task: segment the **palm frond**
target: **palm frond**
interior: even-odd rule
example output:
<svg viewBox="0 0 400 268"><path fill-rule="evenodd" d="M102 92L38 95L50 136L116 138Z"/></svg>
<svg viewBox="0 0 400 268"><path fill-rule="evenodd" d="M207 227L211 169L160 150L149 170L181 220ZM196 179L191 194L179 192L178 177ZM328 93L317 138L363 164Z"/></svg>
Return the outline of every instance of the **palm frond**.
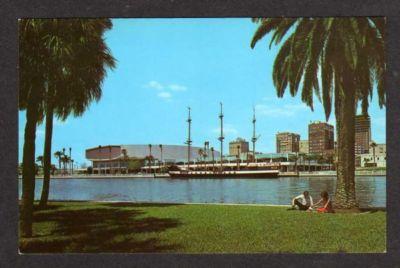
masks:
<svg viewBox="0 0 400 268"><path fill-rule="evenodd" d="M263 21L262 19L261 24L257 29L252 39L251 44L251 48L254 48L257 42L270 32L276 28L280 23L283 19L284 18L269 18L264 20Z"/></svg>

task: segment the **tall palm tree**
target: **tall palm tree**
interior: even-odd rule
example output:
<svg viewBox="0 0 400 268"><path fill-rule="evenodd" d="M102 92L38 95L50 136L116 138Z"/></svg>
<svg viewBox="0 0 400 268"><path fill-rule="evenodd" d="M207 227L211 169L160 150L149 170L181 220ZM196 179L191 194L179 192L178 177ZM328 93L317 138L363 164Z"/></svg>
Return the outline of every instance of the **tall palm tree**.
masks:
<svg viewBox="0 0 400 268"><path fill-rule="evenodd" d="M67 173L66 172L66 168L69 161L69 157L67 155L63 155L61 159L61 160L63 164L63 174Z"/></svg>
<svg viewBox="0 0 400 268"><path fill-rule="evenodd" d="M123 161L125 164L126 168L126 172L127 174L129 170L128 169L128 164L129 158L127 154L127 150L126 149L122 149Z"/></svg>
<svg viewBox="0 0 400 268"><path fill-rule="evenodd" d="M62 152L60 151L56 151L54 154L55 158L57 158L59 163L59 170L61 170L61 162Z"/></svg>
<svg viewBox="0 0 400 268"><path fill-rule="evenodd" d="M162 165L164 165L163 162L163 145L161 144L159 144L160 152L160 160ZM161 167L158 168L161 170Z"/></svg>
<svg viewBox="0 0 400 268"><path fill-rule="evenodd" d="M273 70L273 79L278 97L282 97L288 86L291 96L296 95L302 82L301 99L313 110L314 95L323 102L326 119L328 121L333 105L336 119L338 147L337 183L335 197L335 203L337 207L349 208L357 206L355 191L355 157L354 153L355 133L355 120L356 106L359 102L365 115L368 111L369 99L372 95L374 84L377 85L379 104L382 108L385 104L384 72L386 68L384 56L385 24L385 18L381 17L353 18L286 18L254 19L254 21L260 24L254 35L251 44L251 48L267 34L272 33L270 45L283 43L275 59Z"/></svg>
<svg viewBox="0 0 400 268"><path fill-rule="evenodd" d="M70 172L72 168L72 154L71 153L72 149L73 148L69 147L69 165L70 163L69 168ZM111 147L110 150L111 152Z"/></svg>
<svg viewBox="0 0 400 268"><path fill-rule="evenodd" d="M199 150L198 148L198 153L200 161L200 168L201 166L202 161L204 165L203 158L204 160L204 151L201 147Z"/></svg>
<svg viewBox="0 0 400 268"><path fill-rule="evenodd" d="M40 203L40 207L45 207L47 203L50 184L51 150L53 119L55 114L62 122L71 114L78 116L82 115L92 101L94 100L98 101L101 96L101 83L105 76L105 69L108 67L114 67L114 60L110 54L102 36L105 31L110 28L112 24L109 19L55 19L46 21L47 32L51 38L48 42L43 45L48 47L49 53L47 60L48 69L47 76L48 85L43 103L46 120L45 142L44 149L44 179ZM71 159L71 148L69 148L69 156ZM63 152L65 155L65 148Z"/></svg>
<svg viewBox="0 0 400 268"><path fill-rule="evenodd" d="M43 109L42 102L46 85L45 73L46 67L44 61L46 54L42 46L39 45L45 36L42 30L44 25L41 21L29 20L20 20L19 27L19 110L26 110L26 121L24 133L22 180L22 195L20 219L20 229L22 237L32 237L33 206L35 187L35 145L37 124L42 120Z"/></svg>
<svg viewBox="0 0 400 268"><path fill-rule="evenodd" d="M236 157L237 165L237 170L241 169L240 168L240 145L237 145L237 153Z"/></svg>
<svg viewBox="0 0 400 268"><path fill-rule="evenodd" d="M147 160L148 160L149 169L149 173L151 173L151 168L153 160L152 151L152 145L150 144L148 144L149 151L149 155Z"/></svg>
<svg viewBox="0 0 400 268"><path fill-rule="evenodd" d="M215 164L214 151L214 147L211 147L210 150L211 150L212 162L212 170L214 173L215 169Z"/></svg>

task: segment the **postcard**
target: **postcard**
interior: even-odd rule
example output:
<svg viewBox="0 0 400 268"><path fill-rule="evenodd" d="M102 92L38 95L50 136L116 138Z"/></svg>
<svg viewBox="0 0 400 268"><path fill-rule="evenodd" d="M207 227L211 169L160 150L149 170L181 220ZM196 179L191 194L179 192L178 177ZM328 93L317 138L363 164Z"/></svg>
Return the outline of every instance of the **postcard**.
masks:
<svg viewBox="0 0 400 268"><path fill-rule="evenodd" d="M19 253L262 253L386 253L386 144L385 35L386 19L382 17L280 17L276 18L93 18L49 19L29 18L19 19L19 208Z"/></svg>

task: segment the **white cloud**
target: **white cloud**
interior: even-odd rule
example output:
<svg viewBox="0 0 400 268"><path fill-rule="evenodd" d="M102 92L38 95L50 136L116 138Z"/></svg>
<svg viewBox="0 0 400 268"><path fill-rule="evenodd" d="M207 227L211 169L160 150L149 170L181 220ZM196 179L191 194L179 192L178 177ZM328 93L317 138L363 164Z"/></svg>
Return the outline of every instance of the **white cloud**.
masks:
<svg viewBox="0 0 400 268"><path fill-rule="evenodd" d="M223 129L224 135L230 135L234 136L238 134L238 131L233 125L229 124L224 124L224 128ZM217 128L212 129L212 132L218 134L220 133L220 129L219 127Z"/></svg>
<svg viewBox="0 0 400 268"><path fill-rule="evenodd" d="M173 91L186 91L187 89L187 87L182 85L176 84L172 84L168 86L169 89Z"/></svg>
<svg viewBox="0 0 400 268"><path fill-rule="evenodd" d="M161 92L157 94L158 97L164 99L168 100L169 99L172 97L171 93L167 92Z"/></svg>
<svg viewBox="0 0 400 268"><path fill-rule="evenodd" d="M298 113L306 110L309 109L305 104L288 104L280 106L272 105L257 104L255 107L257 115L263 116L278 117L291 117L297 115Z"/></svg>
<svg viewBox="0 0 400 268"><path fill-rule="evenodd" d="M36 134L38 136L43 136L45 133L45 131L41 129L37 129Z"/></svg>
<svg viewBox="0 0 400 268"><path fill-rule="evenodd" d="M149 82L145 85L144 86L144 87L149 88L155 89L158 90L163 90L164 88L164 86L160 83L156 81L155 82L154 80Z"/></svg>
<svg viewBox="0 0 400 268"><path fill-rule="evenodd" d="M187 87L183 85L177 84L170 84L167 86L157 81L153 80L151 81L150 81L142 87L155 89L160 91L164 90L177 91L186 91L187 89Z"/></svg>
<svg viewBox="0 0 400 268"><path fill-rule="evenodd" d="M154 89L158 91L157 96L158 97L165 100L171 100L172 96L172 92L182 92L187 90L187 87L183 85L175 84L169 84L168 86L164 85L157 81L153 80L142 86L145 88L149 88Z"/></svg>

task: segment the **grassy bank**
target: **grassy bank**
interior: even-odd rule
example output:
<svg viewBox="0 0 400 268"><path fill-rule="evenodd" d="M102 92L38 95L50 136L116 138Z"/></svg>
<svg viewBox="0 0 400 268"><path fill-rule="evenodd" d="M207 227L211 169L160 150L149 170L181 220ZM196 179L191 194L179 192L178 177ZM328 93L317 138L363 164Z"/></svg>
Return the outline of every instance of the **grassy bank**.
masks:
<svg viewBox="0 0 400 268"><path fill-rule="evenodd" d="M252 253L263 252L270 253L287 252L300 253L323 252L384 252L386 248L386 212L320 214L295 211L288 211L283 207L249 206L191 205L73 202L53 202L48 210L35 211L34 237L20 240L20 252L174 252L197 253Z"/></svg>

